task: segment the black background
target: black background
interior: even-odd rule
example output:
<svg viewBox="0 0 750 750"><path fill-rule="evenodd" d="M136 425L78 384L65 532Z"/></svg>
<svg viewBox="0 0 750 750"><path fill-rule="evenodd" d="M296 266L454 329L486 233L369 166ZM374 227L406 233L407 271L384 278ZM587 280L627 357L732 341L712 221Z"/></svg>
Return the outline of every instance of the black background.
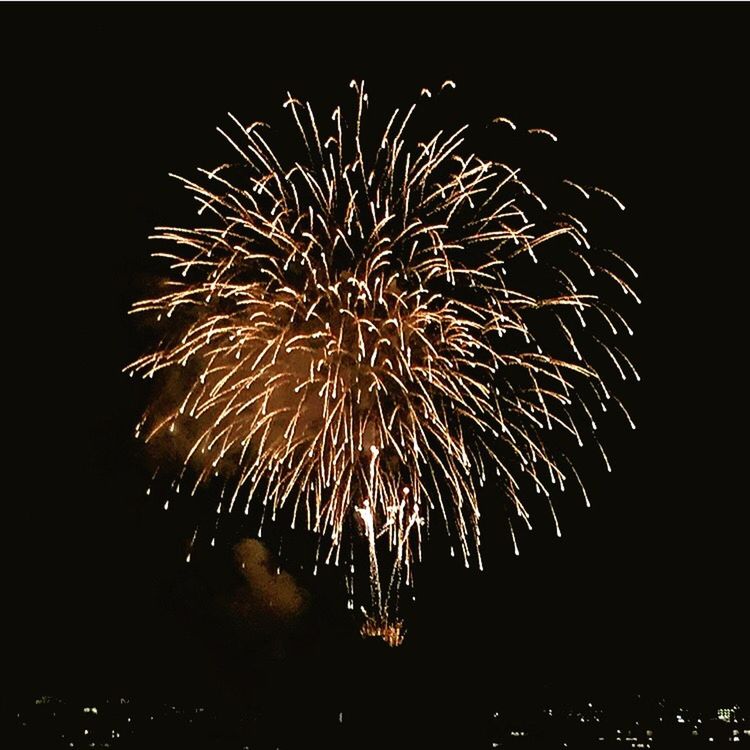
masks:
<svg viewBox="0 0 750 750"><path fill-rule="evenodd" d="M8 619L6 689L14 695L127 695L179 701L276 707L374 705L394 721L451 730L447 713L513 696L594 695L633 691L741 699L747 688L747 598L746 383L747 121L740 107L746 92L746 5L516 5L423 3L412 5L4 5L6 103L5 285L7 457L6 471ZM244 632L210 607L220 562L184 566L184 542L192 531L186 512L163 513L159 501L143 495L149 474L132 430L146 391L120 372L144 344L128 310L151 271L147 236L155 224L191 220L191 201L167 175L215 165L231 156L214 127L227 125L227 109L242 119L286 124L285 91L312 102L321 117L349 96L353 77L365 79L372 106L383 114L450 78L458 84L456 119L481 125L501 114L527 127L546 127L558 134L569 177L612 189L629 207L616 221L615 247L641 271L637 287L645 303L632 316L637 333L629 348L644 382L623 392L639 429L609 419L605 436L615 472L607 476L594 457L583 461L593 508L569 496L560 501L563 537L542 517L515 558L505 526L483 530L489 568L482 575L440 555L421 571L405 646L395 651L360 641L334 578L309 582L313 600L308 614L285 632Z"/></svg>

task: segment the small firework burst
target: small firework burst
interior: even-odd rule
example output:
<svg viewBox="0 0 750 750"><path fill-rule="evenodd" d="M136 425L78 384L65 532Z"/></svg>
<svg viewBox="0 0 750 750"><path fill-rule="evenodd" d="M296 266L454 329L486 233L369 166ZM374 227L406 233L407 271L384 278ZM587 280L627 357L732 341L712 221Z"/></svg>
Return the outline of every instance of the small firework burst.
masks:
<svg viewBox="0 0 750 750"><path fill-rule="evenodd" d="M304 158L287 158L271 149L262 122L245 127L232 117L237 135L223 133L240 158L202 173L199 181L181 179L200 204L201 223L189 228L157 227L170 270L158 295L137 303L132 311L155 316L165 332L158 348L129 365L129 372L159 378L162 392L137 428L146 440L179 434L183 476L189 466L195 489L221 473L230 486L220 511L263 505L263 519L280 516L319 535L319 556L346 567L352 609L355 560L366 560L369 582L362 632L398 646L404 635L397 611L400 591L412 578L431 515L441 518L467 566L473 558L481 568L479 489L490 480L499 485L508 508L528 524L524 493L544 494L578 479L572 464L549 444L554 432L567 432L581 444L595 427L592 411L612 398L586 347L603 350L623 378L634 369L623 353L586 330L587 319L598 315L614 334L631 330L621 315L577 279L598 277L638 300L622 274L636 274L620 257L590 246L583 222L568 214L553 213L510 166L466 154L467 127L421 139L409 138L408 125L414 111L394 112L370 153L363 135L368 98L361 83L351 82L357 98L352 118L335 109L329 134L319 128L310 105L289 97L287 102L304 145ZM596 190L568 182L588 199Z"/></svg>
<svg viewBox="0 0 750 750"><path fill-rule="evenodd" d="M371 637L380 639L390 646L395 647L402 644L405 636L405 632L402 620L391 620L383 619L379 616L374 616L366 615L360 627L360 632L363 637Z"/></svg>

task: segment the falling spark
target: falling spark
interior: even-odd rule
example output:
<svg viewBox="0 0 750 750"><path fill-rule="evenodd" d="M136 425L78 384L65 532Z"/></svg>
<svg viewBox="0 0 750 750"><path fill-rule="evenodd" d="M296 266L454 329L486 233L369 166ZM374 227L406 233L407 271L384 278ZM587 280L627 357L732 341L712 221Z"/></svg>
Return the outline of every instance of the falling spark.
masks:
<svg viewBox="0 0 750 750"><path fill-rule="evenodd" d="M592 188L598 192L608 197L615 202L618 207L623 211L625 210L625 206L615 195L608 191L604 189L597 187Z"/></svg>
<svg viewBox="0 0 750 750"><path fill-rule="evenodd" d="M595 427L591 410L611 397L594 362L602 360L624 379L633 368L621 352L587 333L586 321L593 316L628 323L585 284L601 278L608 291L638 299L629 285L603 264L611 256L633 271L618 255L591 247L584 224L568 214L555 213L518 178L518 170L462 152L467 129L411 140L406 129L415 107L393 113L375 151L367 155L363 137L367 99L363 83L351 82L357 100L349 124L337 107L325 131L309 105L288 94L284 106L297 124L303 157L278 155L259 131L263 122L244 127L230 115L238 133L224 135L240 162L200 171L200 180L179 179L198 202L201 224L190 228L158 227L153 239L167 243L158 254L171 268L159 294L136 303L131 311L152 316L165 332L158 347L125 368L146 378L162 375L161 392L176 400L167 409L158 397L137 431L148 441L162 434L184 448L178 483L189 466L195 473L193 491L220 475L228 477L227 494L217 512L262 505L262 524L281 516L318 534L321 543L315 563L339 564L347 573L348 608L353 609L355 561L365 564L370 584L361 632L398 646L405 632L398 610L402 588L411 585L432 515L442 520L464 565L481 564L479 493L491 478L510 511L531 528L523 497L538 493L550 504L557 534L561 533L551 500L552 486L563 490L571 460L555 451L551 432L567 432L581 445ZM513 548L519 548L509 512Z"/></svg>
<svg viewBox="0 0 750 750"><path fill-rule="evenodd" d="M531 128L526 131L530 134L542 134L547 136L555 142L559 141L558 140L557 136L550 131L546 129L540 128Z"/></svg>
<svg viewBox="0 0 750 750"><path fill-rule="evenodd" d="M515 123L506 117L501 116L493 119L493 123L500 123L509 125L514 131L517 130Z"/></svg>
<svg viewBox="0 0 750 750"><path fill-rule="evenodd" d="M564 179L563 182L573 187L583 194L586 199L590 199L590 193L587 191L580 185L568 179Z"/></svg>

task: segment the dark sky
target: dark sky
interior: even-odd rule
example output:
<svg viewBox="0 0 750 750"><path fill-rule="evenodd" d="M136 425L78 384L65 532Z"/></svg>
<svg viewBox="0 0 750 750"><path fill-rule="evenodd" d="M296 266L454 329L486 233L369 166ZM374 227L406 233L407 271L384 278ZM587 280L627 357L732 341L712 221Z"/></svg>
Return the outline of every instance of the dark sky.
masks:
<svg viewBox="0 0 750 750"><path fill-rule="evenodd" d="M6 203L6 408L11 410L5 503L9 509L6 619L13 621L6 689L20 693L112 693L234 704L296 701L329 704L387 692L397 709L476 701L490 705L497 695L590 694L633 690L741 697L749 669L743 610L747 603L746 376L747 126L739 107L747 86L741 41L748 8L738 5L423 5L128 5L4 6L7 150L10 205ZM584 458L592 509L568 496L559 502L564 534L560 541L542 518L515 559L505 527L484 529L488 571L466 573L456 561L433 558L421 574L405 647L393 652L359 640L335 578L304 582L312 596L309 614L287 628L243 629L216 605L226 593L227 554L216 550L190 570L183 565L185 539L192 531L187 510L163 513L157 500L145 497L148 463L131 433L147 392L119 372L144 343L127 310L150 272L148 234L155 223L191 218L189 199L166 174L221 163L229 154L215 127L227 123L227 109L244 119L286 122L281 107L287 88L325 112L348 95L352 77L365 78L372 98L384 110L409 103L422 87L457 81L458 119L481 123L498 114L557 133L565 162L583 180L608 187L629 206L617 225L616 246L641 272L632 354L644 380L624 393L639 429L612 418L606 429L612 476Z"/></svg>

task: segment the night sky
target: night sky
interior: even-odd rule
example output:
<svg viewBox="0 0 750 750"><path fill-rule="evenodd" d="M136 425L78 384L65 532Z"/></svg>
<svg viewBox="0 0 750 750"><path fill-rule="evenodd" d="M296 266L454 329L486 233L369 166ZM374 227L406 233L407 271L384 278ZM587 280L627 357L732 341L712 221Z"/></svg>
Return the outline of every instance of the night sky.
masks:
<svg viewBox="0 0 750 750"><path fill-rule="evenodd" d="M745 91L747 6L735 5L421 5L128 5L4 6L6 189L5 293L7 446L4 532L7 558L6 694L121 695L220 705L330 706L381 697L395 715L433 716L445 706L488 705L504 696L599 695L632 691L742 699L747 690L747 573L746 384L747 122L739 107ZM155 224L192 221L192 201L166 173L185 174L232 158L216 127L227 124L226 112L286 126L285 91L310 101L323 116L349 95L348 82L364 77L374 108L389 112L449 78L457 83L455 119L481 127L503 114L528 127L549 127L561 140L550 152L570 177L611 189L629 209L611 213L610 244L638 268L642 307L629 314L636 333L628 348L643 381L621 391L639 429L613 416L603 426L614 473L607 475L594 451L583 451L578 468L587 478L591 510L572 492L558 499L562 539L542 508L516 559L505 524L483 528L486 572L466 571L436 543L419 575L405 645L396 651L360 640L336 574L297 578L311 596L307 613L288 623L261 618L243 625L226 605L237 585L228 548L206 549L190 567L183 562L195 509L184 506L163 512L159 498L145 496L151 463L132 433L149 390L120 373L148 339L127 311L153 273L147 236ZM223 540L252 536L252 529L229 525ZM546 145L532 157L544 167Z"/></svg>

